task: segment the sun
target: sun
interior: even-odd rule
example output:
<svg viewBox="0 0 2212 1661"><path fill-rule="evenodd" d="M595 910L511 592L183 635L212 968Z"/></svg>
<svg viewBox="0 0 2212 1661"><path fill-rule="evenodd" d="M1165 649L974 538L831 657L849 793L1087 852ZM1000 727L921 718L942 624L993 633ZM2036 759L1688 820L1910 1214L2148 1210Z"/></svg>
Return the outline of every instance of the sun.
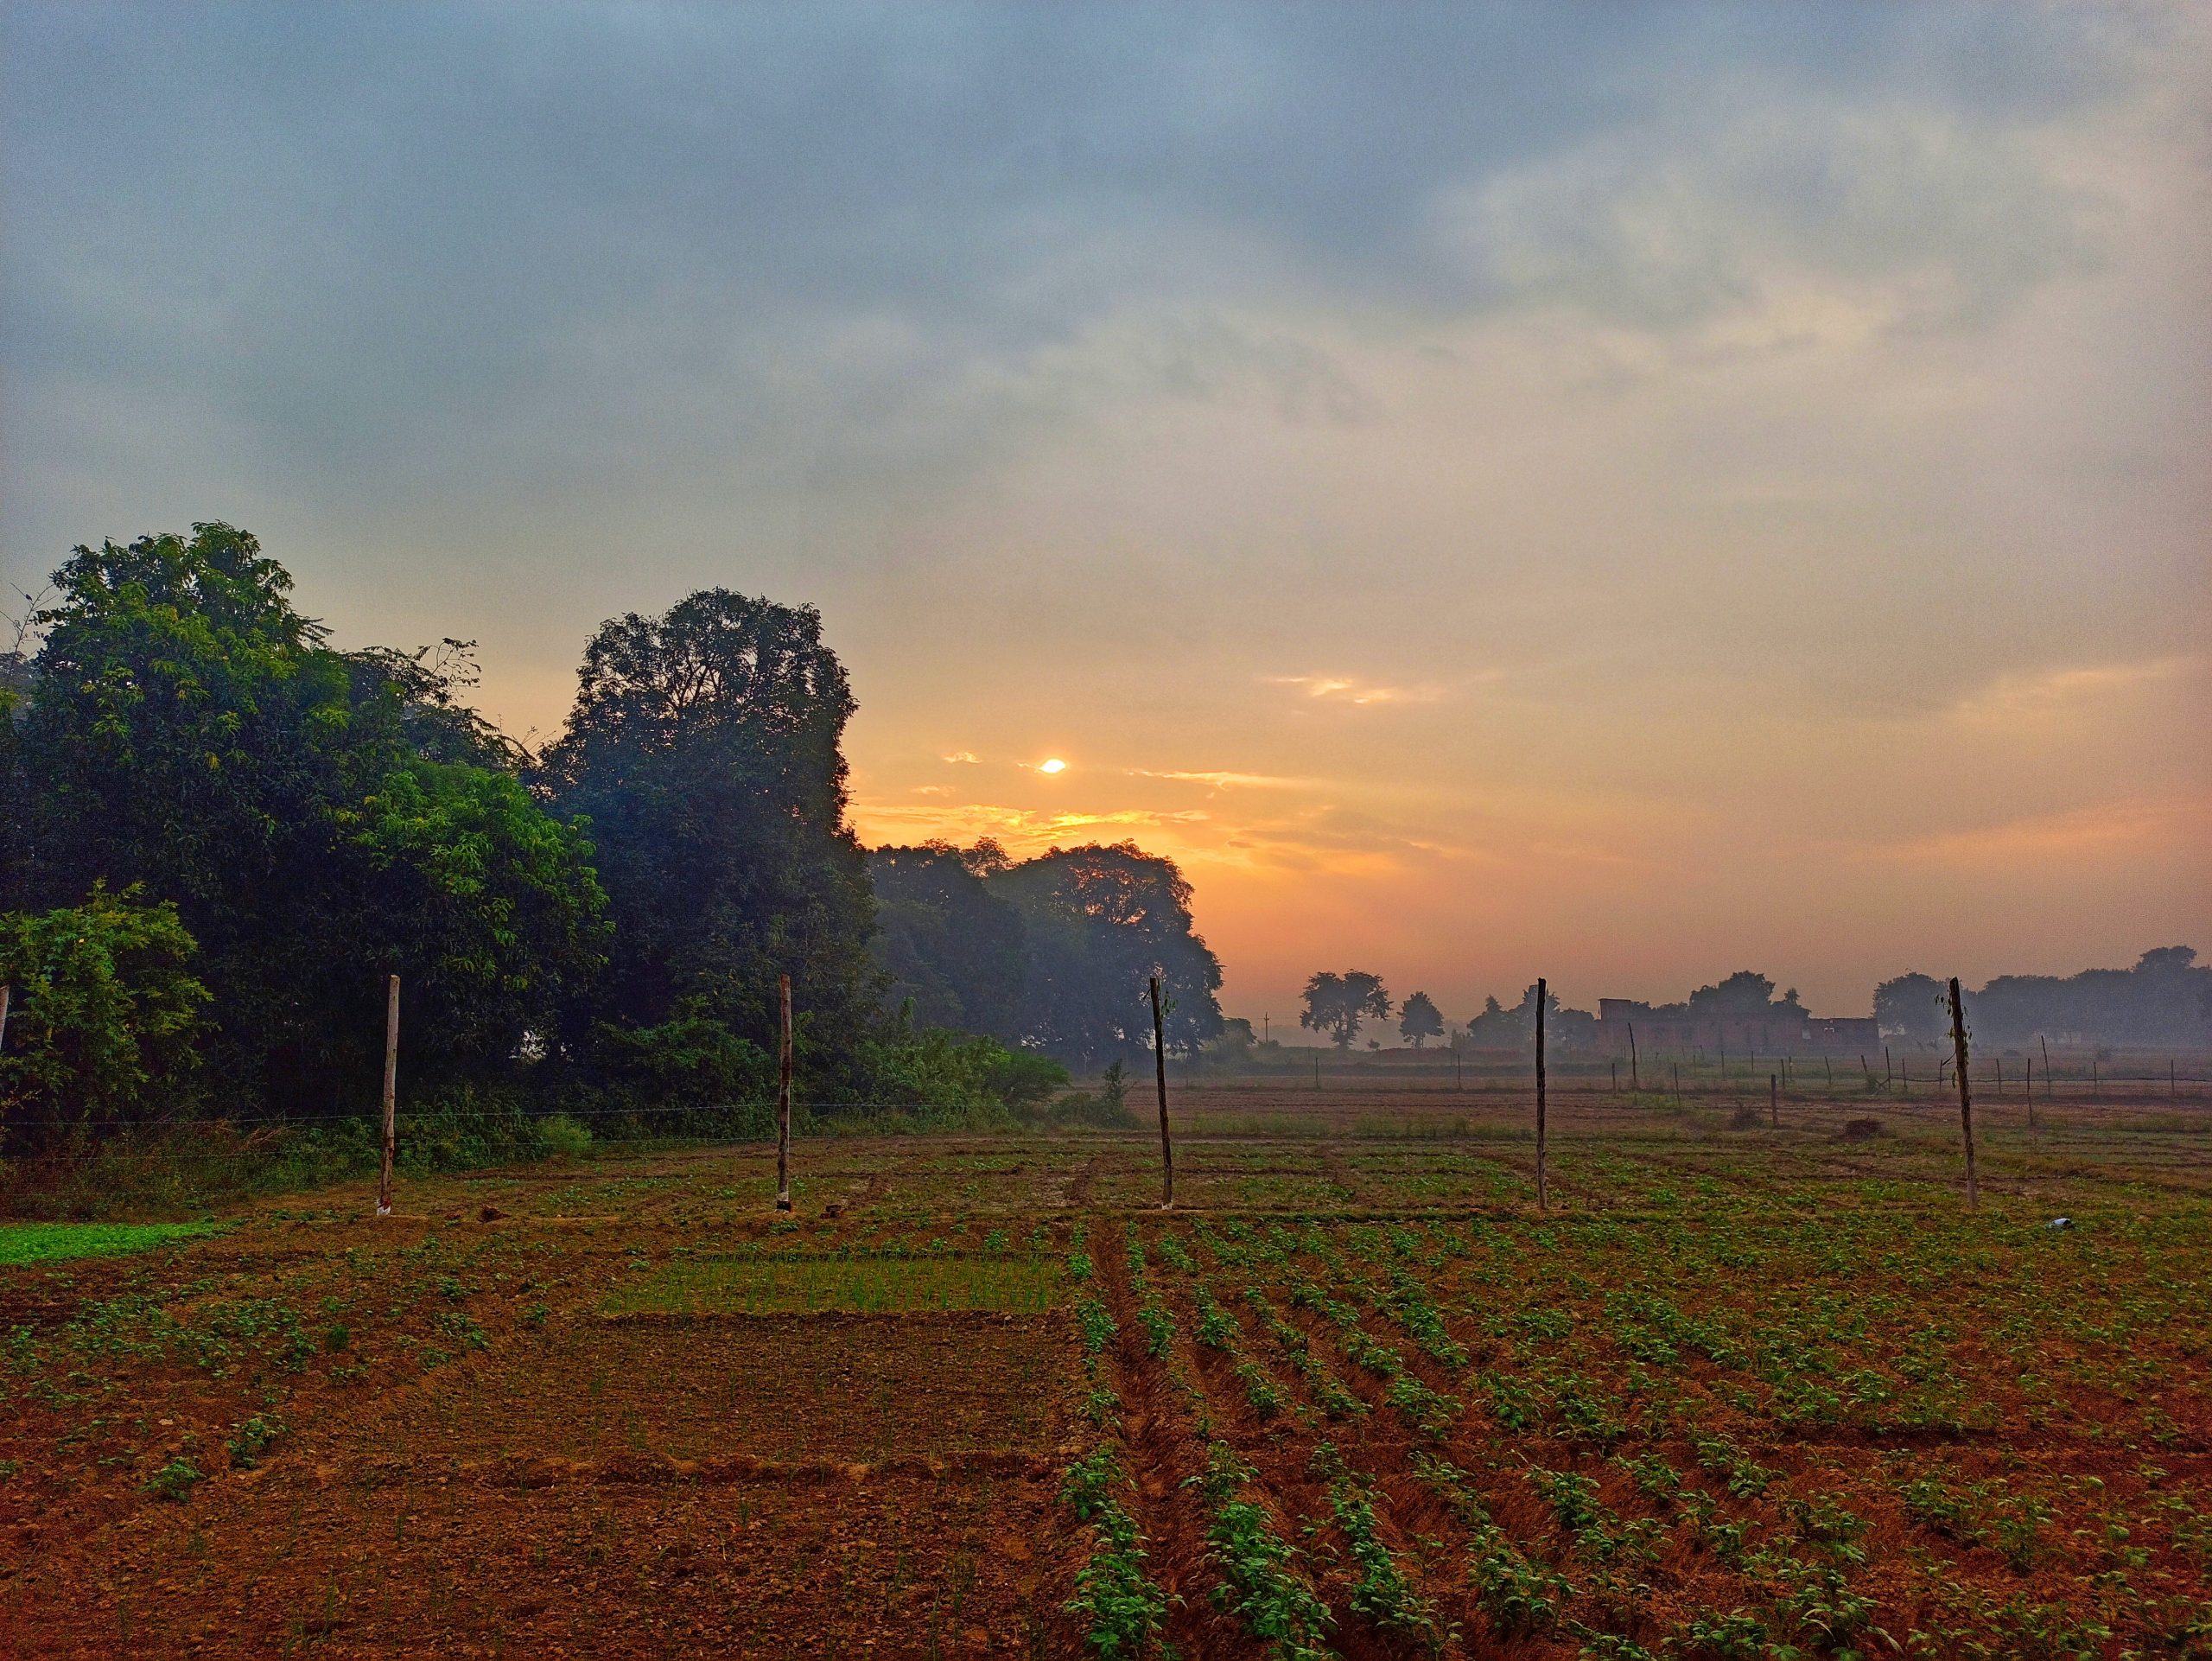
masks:
<svg viewBox="0 0 2212 1661"><path fill-rule="evenodd" d="M1046 760L1039 764L1039 771L1047 774L1056 774L1066 770L1067 764L1064 760L1055 757Z"/></svg>

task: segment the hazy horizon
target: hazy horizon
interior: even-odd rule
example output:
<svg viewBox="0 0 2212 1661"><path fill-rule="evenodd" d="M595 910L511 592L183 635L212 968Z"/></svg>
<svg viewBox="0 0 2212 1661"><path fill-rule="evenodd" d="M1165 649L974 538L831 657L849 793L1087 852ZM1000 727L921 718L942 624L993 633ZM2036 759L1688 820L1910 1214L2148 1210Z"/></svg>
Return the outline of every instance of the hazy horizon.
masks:
<svg viewBox="0 0 2212 1661"><path fill-rule="evenodd" d="M2195 6L2029 9L1948 4L1588 10L325 9L10 5L0 13L6 235L0 338L0 582L35 589L71 545L223 519L256 531L344 646L480 640L484 710L516 735L557 731L591 628L713 584L819 607L861 704L849 735L855 827L869 843L995 837L1013 851L1128 837L1183 864L1233 1013L1294 1028L1296 989L1313 970L1365 968L1460 1019L1544 974L1568 1002L1679 997L1738 968L1764 971L1821 1014L1859 1015L1893 974L2069 973L2179 942L2212 950L2212 688L2206 525L2212 522L2212 29Z"/></svg>

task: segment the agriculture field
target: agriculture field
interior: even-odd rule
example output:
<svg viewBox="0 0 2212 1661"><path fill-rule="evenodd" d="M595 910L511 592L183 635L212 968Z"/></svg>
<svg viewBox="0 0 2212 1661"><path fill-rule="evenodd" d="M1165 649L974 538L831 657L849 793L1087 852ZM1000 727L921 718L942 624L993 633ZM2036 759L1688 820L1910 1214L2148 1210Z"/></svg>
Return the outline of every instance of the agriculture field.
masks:
<svg viewBox="0 0 2212 1661"><path fill-rule="evenodd" d="M1983 1211L1963 1211L1949 1115L1936 1104L1764 1103L1573 1096L1554 1115L1551 1213L1535 1211L1526 1116L1496 1098L1188 1091L1179 1104L1176 1212L1157 1212L1156 1149L1145 1136L837 1140L801 1144L796 1216L769 1211L773 1152L755 1147L638 1154L403 1185L398 1218L378 1224L358 1189L257 1206L214 1234L118 1240L73 1258L51 1237L0 1275L0 1654L958 1655L1408 1656L2177 1655L2212 1653L2212 1103L2098 1100L1992 1103L1983 1119Z"/></svg>

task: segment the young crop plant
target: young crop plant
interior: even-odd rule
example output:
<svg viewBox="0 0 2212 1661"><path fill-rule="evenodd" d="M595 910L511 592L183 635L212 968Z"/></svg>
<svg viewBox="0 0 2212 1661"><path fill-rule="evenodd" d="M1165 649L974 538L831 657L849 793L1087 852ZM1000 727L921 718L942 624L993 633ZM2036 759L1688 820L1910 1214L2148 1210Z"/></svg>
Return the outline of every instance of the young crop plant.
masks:
<svg viewBox="0 0 2212 1661"><path fill-rule="evenodd" d="M1064 1607L1086 1625L1086 1643L1100 1656L1130 1658L1149 1653L1172 1658L1174 1653L1161 1639L1169 1598L1147 1575L1144 1537L1120 1497L1135 1486L1112 1448L1103 1448L1069 1468L1060 1498L1092 1531L1092 1551L1076 1577L1076 1595Z"/></svg>
<svg viewBox="0 0 2212 1661"><path fill-rule="evenodd" d="M1427 1439L1440 1441L1446 1437L1463 1409L1459 1397L1437 1392L1410 1372L1402 1372L1392 1379L1384 1396Z"/></svg>
<svg viewBox="0 0 2212 1661"><path fill-rule="evenodd" d="M1376 1304L1390 1315L1424 1352L1442 1365L1455 1371L1465 1368L1471 1360L1466 1350L1448 1334L1441 1311L1430 1298L1426 1285L1400 1266L1391 1269L1388 1290L1376 1295Z"/></svg>
<svg viewBox="0 0 2212 1661"><path fill-rule="evenodd" d="M1510 1376L1486 1370L1477 1379L1484 1393L1492 1416L1508 1431L1522 1433L1536 1429L1542 1417L1541 1402L1531 1390Z"/></svg>
<svg viewBox="0 0 2212 1661"><path fill-rule="evenodd" d="M1241 1496L1258 1483L1258 1472L1223 1442L1209 1446L1207 1471L1195 1479L1211 1514L1206 1536L1211 1557L1224 1576L1212 1594L1217 1606L1236 1614L1251 1635L1264 1641L1271 1661L1334 1661L1325 1639L1333 1618L1300 1569L1301 1553L1276 1530L1273 1518L1262 1506Z"/></svg>
<svg viewBox="0 0 2212 1661"><path fill-rule="evenodd" d="M1380 1534L1380 1526L1367 1486L1345 1468L1335 1446L1325 1441L1317 1447L1312 1463L1316 1470L1329 1477L1331 1513L1357 1571L1350 1601L1351 1608L1382 1630L1402 1634L1436 1654L1452 1635L1439 1622L1433 1605L1416 1590Z"/></svg>
<svg viewBox="0 0 2212 1661"><path fill-rule="evenodd" d="M173 1459L153 1474L144 1485L144 1491L157 1498L181 1504L188 1499L194 1487L204 1479L204 1474L188 1459L180 1456Z"/></svg>
<svg viewBox="0 0 2212 1661"><path fill-rule="evenodd" d="M1202 1281L1192 1287L1192 1301L1198 1313L1195 1335L1201 1345L1225 1352L1235 1352L1241 1336L1241 1329L1235 1317L1218 1303L1207 1286Z"/></svg>
<svg viewBox="0 0 2212 1661"><path fill-rule="evenodd" d="M1159 1255L1173 1267L1185 1275L1197 1275L1200 1266L1179 1238L1172 1234L1164 1234L1156 1244Z"/></svg>
<svg viewBox="0 0 2212 1661"><path fill-rule="evenodd" d="M1522 1552L1491 1516L1463 1473L1443 1458L1419 1452L1411 1456L1414 1473L1445 1501L1470 1533L1466 1561L1471 1585L1494 1633L1500 1638L1546 1633L1556 1627L1577 1590L1566 1576Z"/></svg>

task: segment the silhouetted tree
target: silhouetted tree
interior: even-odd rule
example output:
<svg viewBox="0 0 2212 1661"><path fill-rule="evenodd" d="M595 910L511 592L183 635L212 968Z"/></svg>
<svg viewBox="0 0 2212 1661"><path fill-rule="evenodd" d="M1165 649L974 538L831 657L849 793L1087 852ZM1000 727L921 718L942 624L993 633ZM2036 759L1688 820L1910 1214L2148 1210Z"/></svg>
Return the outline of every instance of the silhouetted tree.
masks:
<svg viewBox="0 0 2212 1661"><path fill-rule="evenodd" d="M1912 1044L1931 1043L1948 1031L1948 1019L1945 1009L1948 989L1945 983L1923 973L1909 973L1880 983L1873 994L1873 1014L1883 1033Z"/></svg>
<svg viewBox="0 0 2212 1661"><path fill-rule="evenodd" d="M1406 999L1402 1008L1399 1031L1416 1050L1421 1049L1428 1039L1442 1036L1446 1028L1438 1007L1425 992L1416 991Z"/></svg>
<svg viewBox="0 0 2212 1661"><path fill-rule="evenodd" d="M988 890L1019 912L1024 928L1026 961L1021 1041L1083 1068L1151 1048L1148 977L1160 973L1166 996L1165 1039L1169 1051L1190 1055L1223 1029L1217 996L1222 977L1218 961L1193 926L1191 886L1173 862L1127 843L1062 849L999 869L988 879Z"/></svg>
<svg viewBox="0 0 2212 1661"><path fill-rule="evenodd" d="M1319 971L1311 977L1300 994L1303 1006L1300 1018L1301 1028L1326 1033L1338 1049L1349 1049L1367 1018L1387 1019L1393 1005L1380 977L1363 971Z"/></svg>
<svg viewBox="0 0 2212 1661"><path fill-rule="evenodd" d="M1007 864L995 846L979 857L937 841L919 847L883 847L868 856L868 868L877 901L878 932L872 945L877 960L891 978L886 998L893 1008L911 999L913 1021L919 1025L962 1028L1017 1043L1021 1036L1027 939L1020 913L990 888L979 871L1004 870Z"/></svg>

